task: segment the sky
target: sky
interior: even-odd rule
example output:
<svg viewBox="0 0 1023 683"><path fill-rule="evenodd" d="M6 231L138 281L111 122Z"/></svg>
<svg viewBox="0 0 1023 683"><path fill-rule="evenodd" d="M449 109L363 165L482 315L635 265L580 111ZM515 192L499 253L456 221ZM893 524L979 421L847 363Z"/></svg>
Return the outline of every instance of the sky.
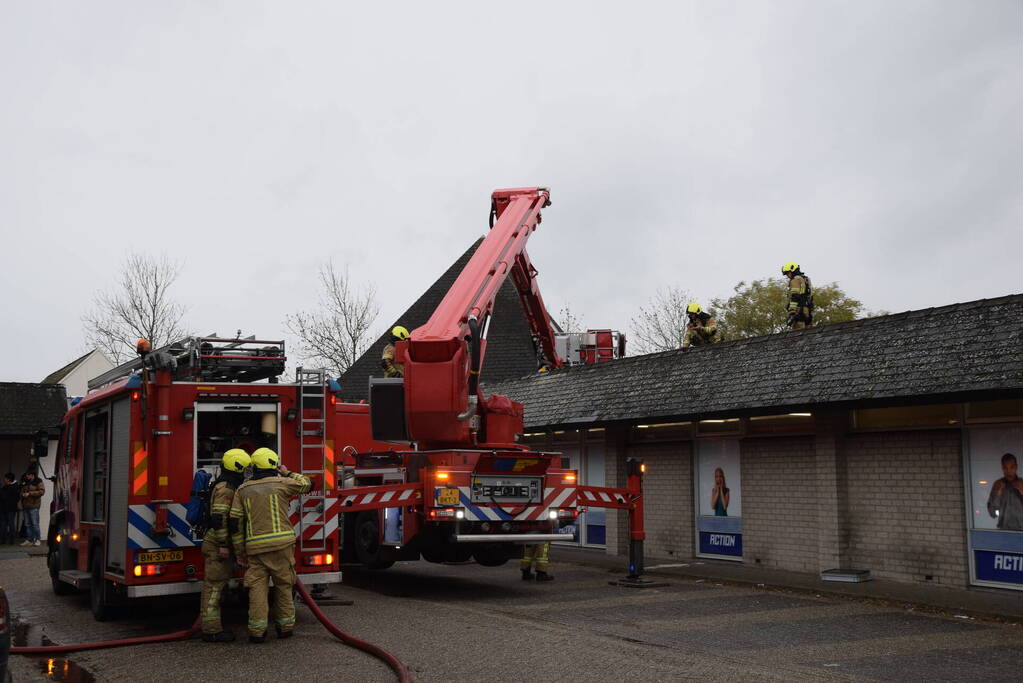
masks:
<svg viewBox="0 0 1023 683"><path fill-rule="evenodd" d="M589 326L624 329L660 287L679 286L704 302L729 294L737 282L775 275L784 261L797 260L816 283L835 281L870 309L897 312L1020 292L1023 225L1023 2L883 1L392 3L283 2L58 2L7 0L0 23L0 308L0 381L36 381L86 351L81 321L97 290L112 286L129 251L166 256L182 265L173 296L187 307L186 323L193 332L280 338L286 314L317 306L317 267L330 260L376 290L382 331L487 229L490 192L501 187L548 185L553 202L528 247L552 313L567 304Z"/></svg>

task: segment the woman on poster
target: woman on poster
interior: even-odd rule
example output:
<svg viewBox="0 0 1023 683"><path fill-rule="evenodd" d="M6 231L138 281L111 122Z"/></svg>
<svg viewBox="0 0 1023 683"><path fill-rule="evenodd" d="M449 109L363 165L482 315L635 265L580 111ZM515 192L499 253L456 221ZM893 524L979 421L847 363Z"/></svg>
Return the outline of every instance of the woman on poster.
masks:
<svg viewBox="0 0 1023 683"><path fill-rule="evenodd" d="M726 484L725 475L722 468L718 467L714 471L714 487L711 494L711 506L714 510L714 516L728 516L727 509L730 498L730 491Z"/></svg>

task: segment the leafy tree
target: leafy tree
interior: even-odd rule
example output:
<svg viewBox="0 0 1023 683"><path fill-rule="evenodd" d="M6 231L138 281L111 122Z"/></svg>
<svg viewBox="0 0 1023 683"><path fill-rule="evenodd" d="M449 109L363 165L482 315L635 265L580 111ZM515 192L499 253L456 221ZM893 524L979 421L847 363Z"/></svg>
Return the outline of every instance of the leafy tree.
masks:
<svg viewBox="0 0 1023 683"><path fill-rule="evenodd" d="M327 263L320 267L319 276L322 288L320 299L320 310L313 312L299 311L286 317L285 327L299 339L300 354L303 359L320 362L336 375L341 375L355 362L373 341L370 330L379 312L374 288L370 285L358 291L352 283L347 270L338 272L332 263Z"/></svg>
<svg viewBox="0 0 1023 683"><path fill-rule="evenodd" d="M155 258L141 253L129 253L126 257L119 282L109 289L97 291L93 297L93 309L81 317L87 343L102 350L114 363L122 363L134 356L137 342L140 338L148 339L154 349L184 338L188 334L182 324L185 308L170 297L169 291L181 272L180 264L169 260L166 256Z"/></svg>
<svg viewBox="0 0 1023 683"><path fill-rule="evenodd" d="M718 325L725 339L737 339L772 334L785 330L788 317L788 282L786 278L766 278L749 282L739 282L734 288L734 294L726 299L714 299L713 304L718 312ZM813 283L814 311L814 326L849 321L870 315L866 310L862 302L847 295L836 283L819 284Z"/></svg>

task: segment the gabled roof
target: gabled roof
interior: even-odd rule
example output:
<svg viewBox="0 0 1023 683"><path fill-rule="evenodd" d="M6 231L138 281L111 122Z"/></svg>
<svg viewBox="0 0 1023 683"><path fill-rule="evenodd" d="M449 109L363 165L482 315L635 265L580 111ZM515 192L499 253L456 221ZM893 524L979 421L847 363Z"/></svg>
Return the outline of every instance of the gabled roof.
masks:
<svg viewBox="0 0 1023 683"><path fill-rule="evenodd" d="M64 386L57 384L46 384L2 382L0 386L0 436L30 438L40 429L48 429L58 424L67 410L67 400Z"/></svg>
<svg viewBox="0 0 1023 683"><path fill-rule="evenodd" d="M508 279L503 285L496 299L493 314L488 331L486 353L481 377L483 381L496 381L529 373L538 368L529 325L513 283ZM401 316L386 327L386 331L340 378L342 396L347 402L368 399L368 381L370 377L383 377L380 361L383 348L389 341L391 328L396 325L402 325L410 330L425 324L482 241L481 237L439 277L437 281L410 306Z"/></svg>
<svg viewBox="0 0 1023 683"><path fill-rule="evenodd" d="M93 349L54 372L50 374L42 380L43 384L61 383L65 378L88 358L95 353L102 353L97 349Z"/></svg>
<svg viewBox="0 0 1023 683"><path fill-rule="evenodd" d="M485 385L485 393L501 393L525 404L526 426L532 428L600 422L708 417L762 411L766 413L826 405L864 403L875 405L988 396L1023 396L1023 295L1014 295L831 325L668 352L631 357L600 365L576 367Z"/></svg>
<svg viewBox="0 0 1023 683"><path fill-rule="evenodd" d="M59 383L68 374L72 371L94 352L94 350L88 352L52 373L46 376L42 381L43 384L48 384Z"/></svg>

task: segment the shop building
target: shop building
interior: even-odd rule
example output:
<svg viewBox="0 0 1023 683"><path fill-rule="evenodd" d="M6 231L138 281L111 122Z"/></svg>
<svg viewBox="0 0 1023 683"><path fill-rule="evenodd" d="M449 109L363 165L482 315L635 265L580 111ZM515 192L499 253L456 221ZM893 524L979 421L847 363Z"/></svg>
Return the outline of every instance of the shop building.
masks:
<svg viewBox="0 0 1023 683"><path fill-rule="evenodd" d="M832 569L869 570L874 578L962 587L976 584L1023 590L1023 481L1005 477L1016 467L1006 453L1023 460L1023 295L1014 295L670 352L631 357L607 364L579 367L486 384L486 393L504 393L525 405L526 443L560 452L587 485L624 486L626 457L640 457L646 462L646 555L651 560L685 561L695 557L810 573ZM625 555L627 538L624 514L593 510L582 517L569 541Z"/></svg>

